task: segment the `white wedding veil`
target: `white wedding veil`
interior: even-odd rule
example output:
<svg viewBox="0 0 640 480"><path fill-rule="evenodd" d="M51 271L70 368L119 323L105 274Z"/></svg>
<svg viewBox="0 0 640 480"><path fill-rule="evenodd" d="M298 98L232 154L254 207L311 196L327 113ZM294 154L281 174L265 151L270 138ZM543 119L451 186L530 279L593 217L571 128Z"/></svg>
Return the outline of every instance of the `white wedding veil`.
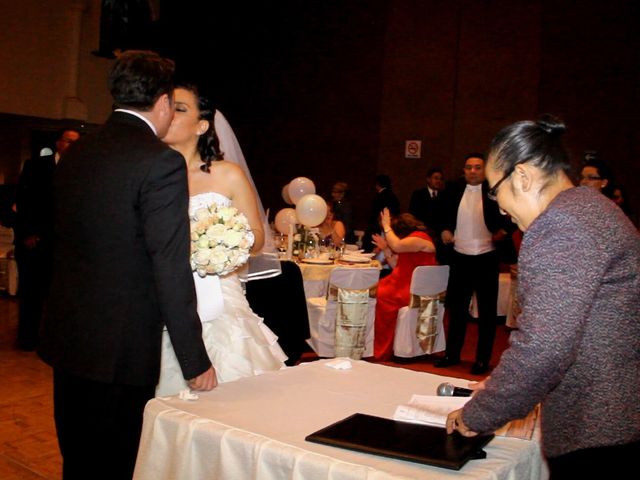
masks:
<svg viewBox="0 0 640 480"><path fill-rule="evenodd" d="M220 148L225 160L236 164L240 166L251 184L256 195L257 204L264 231L264 244L261 250L252 254L246 267L239 271L241 281L247 281L278 276L281 272L281 268L271 229L261 200L238 141L229 123L220 111L216 110L214 116L214 127L220 143Z"/></svg>

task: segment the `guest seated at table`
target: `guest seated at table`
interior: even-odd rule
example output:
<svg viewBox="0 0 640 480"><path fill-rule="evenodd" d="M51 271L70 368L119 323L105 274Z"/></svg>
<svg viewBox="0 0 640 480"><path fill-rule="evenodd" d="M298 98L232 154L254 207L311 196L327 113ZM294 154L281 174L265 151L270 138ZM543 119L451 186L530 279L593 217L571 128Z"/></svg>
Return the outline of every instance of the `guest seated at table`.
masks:
<svg viewBox="0 0 640 480"><path fill-rule="evenodd" d="M318 227L321 241L328 243L332 243L333 245L338 246L345 242L346 229L345 225L335 212L334 202L330 201L327 204L327 213L324 221Z"/></svg>
<svg viewBox="0 0 640 480"><path fill-rule="evenodd" d="M353 230L353 209L352 204L349 198L349 187L346 182L338 181L332 186L331 195L331 199L333 208L334 216L343 223L346 231L344 238L346 243L351 243L355 242L355 236Z"/></svg>
<svg viewBox="0 0 640 480"><path fill-rule="evenodd" d="M374 351L374 359L379 360L389 360L393 352L393 344L398 310L409 303L411 278L414 270L417 266L437 265L434 243L427 233L425 225L410 214L404 212L392 221L389 211L386 207L381 213L380 222L385 236L374 234L372 238L374 244L384 252L385 257L393 267L392 273L381 280L378 285L375 324Z"/></svg>

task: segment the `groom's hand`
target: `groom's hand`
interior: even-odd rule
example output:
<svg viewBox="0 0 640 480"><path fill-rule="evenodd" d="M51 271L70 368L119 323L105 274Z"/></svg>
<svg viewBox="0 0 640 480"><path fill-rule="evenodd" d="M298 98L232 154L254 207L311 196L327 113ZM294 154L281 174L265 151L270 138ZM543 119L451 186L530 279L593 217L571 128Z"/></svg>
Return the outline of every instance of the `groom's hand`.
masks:
<svg viewBox="0 0 640 480"><path fill-rule="evenodd" d="M214 368L210 367L208 370L196 377L188 381L188 385L192 390L203 391L208 391L212 389L218 385L216 374Z"/></svg>

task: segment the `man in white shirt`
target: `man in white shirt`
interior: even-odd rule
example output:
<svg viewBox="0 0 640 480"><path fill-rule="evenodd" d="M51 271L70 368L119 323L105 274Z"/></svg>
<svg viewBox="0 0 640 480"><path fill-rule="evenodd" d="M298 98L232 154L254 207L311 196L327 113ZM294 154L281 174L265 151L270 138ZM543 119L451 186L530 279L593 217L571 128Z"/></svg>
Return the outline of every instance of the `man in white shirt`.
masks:
<svg viewBox="0 0 640 480"><path fill-rule="evenodd" d="M442 228L441 239L444 244L454 246L451 255L450 274L447 292L447 306L449 313L446 356L436 363L436 367L445 367L458 364L465 337L469 306L472 295L475 291L478 302L478 341L476 353L476 360L471 369L471 374L482 374L488 372L497 324L497 303L499 268L499 256L495 244L507 238L508 221L500 213L496 203L487 199L488 188L484 174L485 161L482 154L470 154L465 158L464 173L464 181L447 187L442 197Z"/></svg>

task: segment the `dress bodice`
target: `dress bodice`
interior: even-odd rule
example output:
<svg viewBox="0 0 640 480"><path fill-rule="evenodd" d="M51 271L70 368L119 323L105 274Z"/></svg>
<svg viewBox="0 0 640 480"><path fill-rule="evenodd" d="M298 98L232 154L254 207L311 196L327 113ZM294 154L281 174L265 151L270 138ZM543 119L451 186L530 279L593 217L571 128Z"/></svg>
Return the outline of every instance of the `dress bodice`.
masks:
<svg viewBox="0 0 640 480"><path fill-rule="evenodd" d="M190 197L189 202L189 214L191 214L200 208L204 208L209 206L215 203L219 205L230 206L232 202L229 198L219 193L211 191L213 192L206 192L197 194Z"/></svg>

